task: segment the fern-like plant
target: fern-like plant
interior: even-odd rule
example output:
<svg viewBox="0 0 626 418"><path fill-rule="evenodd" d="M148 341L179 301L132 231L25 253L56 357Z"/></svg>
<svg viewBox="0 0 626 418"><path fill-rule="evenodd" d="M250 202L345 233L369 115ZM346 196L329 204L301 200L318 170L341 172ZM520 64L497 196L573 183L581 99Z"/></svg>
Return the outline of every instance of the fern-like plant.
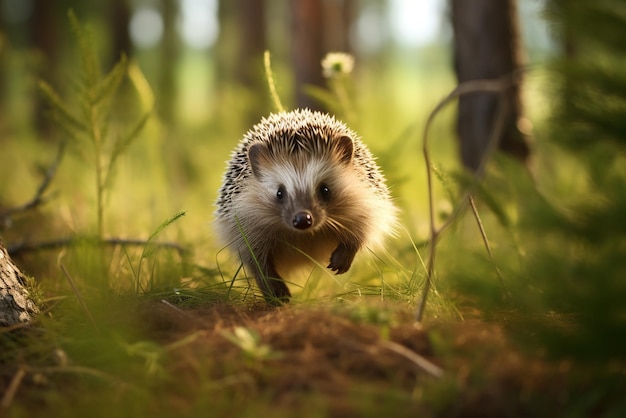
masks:
<svg viewBox="0 0 626 418"><path fill-rule="evenodd" d="M92 35L89 30L82 26L72 10L68 14L71 28L77 40L81 59L80 74L73 86L77 106L62 99L60 94L49 84L44 81L39 81L39 88L50 104L52 118L64 132L68 140L76 145L87 160L95 168L95 177L97 232L100 241L104 235L104 203L105 191L110 182L112 172L116 162L142 130L151 114L152 109L148 109L136 121L125 128L125 133L120 135L110 135L109 128L111 121L111 104L128 69L128 61L124 54L108 73L103 74Z"/></svg>

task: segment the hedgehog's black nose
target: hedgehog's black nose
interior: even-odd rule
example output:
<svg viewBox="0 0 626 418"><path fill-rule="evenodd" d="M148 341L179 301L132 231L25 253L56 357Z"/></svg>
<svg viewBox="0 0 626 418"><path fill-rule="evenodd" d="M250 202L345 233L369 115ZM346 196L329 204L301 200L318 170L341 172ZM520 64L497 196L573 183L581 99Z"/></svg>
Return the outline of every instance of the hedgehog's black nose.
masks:
<svg viewBox="0 0 626 418"><path fill-rule="evenodd" d="M296 214L293 219L293 225L295 228L304 230L312 226L313 222L312 215L308 212L304 211Z"/></svg>

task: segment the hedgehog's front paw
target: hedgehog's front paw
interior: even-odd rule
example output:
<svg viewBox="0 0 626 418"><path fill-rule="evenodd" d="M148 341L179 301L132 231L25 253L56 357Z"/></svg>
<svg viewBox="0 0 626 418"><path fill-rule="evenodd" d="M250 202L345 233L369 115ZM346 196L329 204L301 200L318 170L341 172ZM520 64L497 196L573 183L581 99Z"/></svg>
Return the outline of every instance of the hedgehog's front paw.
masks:
<svg viewBox="0 0 626 418"><path fill-rule="evenodd" d="M256 279L266 301L269 305L280 306L286 303L288 303L291 296L289 289L283 280L279 276L272 268L271 274L259 275Z"/></svg>
<svg viewBox="0 0 626 418"><path fill-rule="evenodd" d="M358 248L351 246L342 243L336 248L332 254L330 259L330 263L327 267L338 274L342 274L348 271L352 263L357 252Z"/></svg>

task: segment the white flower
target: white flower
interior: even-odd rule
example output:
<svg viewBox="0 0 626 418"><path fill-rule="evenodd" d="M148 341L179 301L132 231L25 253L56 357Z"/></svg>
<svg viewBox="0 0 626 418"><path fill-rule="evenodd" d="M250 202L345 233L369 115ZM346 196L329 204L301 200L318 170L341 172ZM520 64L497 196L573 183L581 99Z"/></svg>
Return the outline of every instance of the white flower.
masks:
<svg viewBox="0 0 626 418"><path fill-rule="evenodd" d="M352 72L354 65L354 57L349 54L341 52L330 52L322 59L321 63L323 75L326 78L334 78L350 74Z"/></svg>

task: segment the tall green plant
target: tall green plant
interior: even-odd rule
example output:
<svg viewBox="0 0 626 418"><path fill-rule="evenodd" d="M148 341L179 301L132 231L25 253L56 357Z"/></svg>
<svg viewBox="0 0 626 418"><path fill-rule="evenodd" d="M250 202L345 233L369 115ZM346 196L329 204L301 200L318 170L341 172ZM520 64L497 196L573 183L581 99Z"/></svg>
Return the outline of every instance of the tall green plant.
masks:
<svg viewBox="0 0 626 418"><path fill-rule="evenodd" d="M626 287L625 283L626 271L626 155L626 86L623 32L626 22L623 3L602 0L595 2L568 2L561 0L551 0L548 4L548 12L563 47L563 53L553 66L557 101L551 127L551 138L576 161L576 174L583 173L588 184L582 186L572 195L556 200L558 221L539 223L536 216L532 223L543 231L558 234L564 243L551 251L543 250L536 255L531 277L542 277L536 272L549 271L550 275L542 285L544 299L549 308L572 317L570 328L549 327L545 324L539 324L545 338L552 339L554 348L580 356L605 360L611 356L623 358L626 347Z"/></svg>
<svg viewBox="0 0 626 418"><path fill-rule="evenodd" d="M70 11L68 15L71 28L77 41L81 62L79 75L73 85L73 102L62 99L60 94L49 84L40 80L39 88L51 106L51 117L64 132L68 140L76 145L86 159L94 168L94 182L96 197L97 234L101 240L104 235L104 206L105 192L110 183L112 173L118 159L128 148L144 127L151 113L151 108L146 111L133 123L123 129L125 133L114 135L110 133L112 110L111 104L129 67L127 58L123 55L108 73L102 72L92 35L88 29L82 26L74 13Z"/></svg>

